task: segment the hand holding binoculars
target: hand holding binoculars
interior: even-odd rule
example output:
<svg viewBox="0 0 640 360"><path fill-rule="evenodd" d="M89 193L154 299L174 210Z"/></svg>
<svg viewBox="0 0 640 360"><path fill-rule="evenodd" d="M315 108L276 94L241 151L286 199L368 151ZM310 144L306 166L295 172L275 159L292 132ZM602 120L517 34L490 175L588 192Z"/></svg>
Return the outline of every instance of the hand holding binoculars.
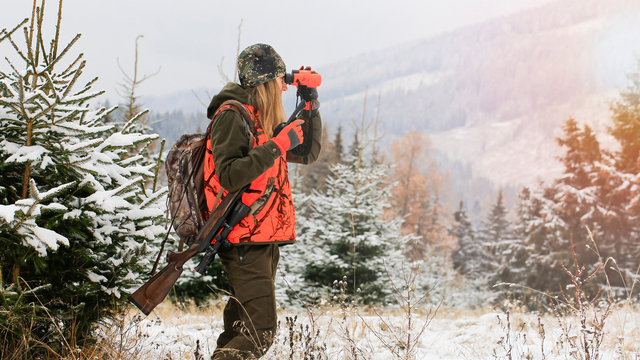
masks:
<svg viewBox="0 0 640 360"><path fill-rule="evenodd" d="M286 84L296 86L297 90L297 95L304 100L298 105L287 122L279 124L274 130L273 137L275 137L287 126L297 119L298 119L301 114L302 110L316 110L320 107L320 103L318 100L318 93L316 88L320 85L322 80L321 75L316 72L311 70L311 67L306 67L302 66L299 70L292 70L291 73L286 73L284 79ZM302 156L304 157L309 151L308 149Z"/></svg>

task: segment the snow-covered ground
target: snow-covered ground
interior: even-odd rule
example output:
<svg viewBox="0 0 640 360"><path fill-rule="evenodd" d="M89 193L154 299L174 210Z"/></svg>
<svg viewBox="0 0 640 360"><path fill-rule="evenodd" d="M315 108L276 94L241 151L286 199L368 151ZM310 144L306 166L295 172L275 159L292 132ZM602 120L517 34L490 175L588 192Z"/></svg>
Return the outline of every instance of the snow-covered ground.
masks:
<svg viewBox="0 0 640 360"><path fill-rule="evenodd" d="M537 314L512 310L508 322L506 313L491 310L470 312L440 309L415 343L415 356L406 359L529 359L580 358L581 348L572 349L557 320L553 315L544 315L539 319ZM174 306L166 301L145 319L133 310L120 328L112 327L109 337L113 344L135 350L138 359L209 359L222 328L221 303L213 303L206 307ZM371 309L341 310L338 305L315 309L313 326L319 331L315 344L326 345L327 359L371 359L376 360L405 359L403 344L411 343L428 318L424 313L412 318L413 338L407 337L407 317L400 309L386 309L379 318ZM600 348L603 359L640 359L640 309L626 306L614 309L606 320L604 328L604 337ZM306 312L282 311L279 315L280 325L276 340L264 359L290 358L290 329L286 324L286 317L298 316L294 327L294 359L303 358L304 338L312 332L303 330L311 323ZM570 328L569 332L579 336L580 322L575 317L561 318ZM587 318L593 319L593 312Z"/></svg>

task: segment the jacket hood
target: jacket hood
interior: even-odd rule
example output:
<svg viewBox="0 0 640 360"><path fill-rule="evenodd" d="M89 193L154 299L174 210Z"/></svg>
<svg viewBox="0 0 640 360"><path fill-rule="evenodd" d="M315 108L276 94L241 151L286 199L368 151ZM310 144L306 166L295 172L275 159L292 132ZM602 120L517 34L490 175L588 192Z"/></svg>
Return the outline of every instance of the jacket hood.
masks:
<svg viewBox="0 0 640 360"><path fill-rule="evenodd" d="M230 82L216 95L212 99L207 109L207 116L210 120L222 103L228 100L236 100L244 104L251 105L250 94L251 88L234 83Z"/></svg>

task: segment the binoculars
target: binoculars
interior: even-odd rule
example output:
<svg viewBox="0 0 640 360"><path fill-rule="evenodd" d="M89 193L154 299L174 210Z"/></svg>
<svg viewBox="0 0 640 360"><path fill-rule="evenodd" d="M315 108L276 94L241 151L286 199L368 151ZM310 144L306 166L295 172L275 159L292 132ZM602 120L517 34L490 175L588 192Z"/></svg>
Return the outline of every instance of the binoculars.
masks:
<svg viewBox="0 0 640 360"><path fill-rule="evenodd" d="M285 83L288 85L293 85L297 87L301 86L305 86L309 88L316 88L320 86L322 80L321 75L314 71L301 68L300 70L294 70L290 73L286 73L284 77Z"/></svg>

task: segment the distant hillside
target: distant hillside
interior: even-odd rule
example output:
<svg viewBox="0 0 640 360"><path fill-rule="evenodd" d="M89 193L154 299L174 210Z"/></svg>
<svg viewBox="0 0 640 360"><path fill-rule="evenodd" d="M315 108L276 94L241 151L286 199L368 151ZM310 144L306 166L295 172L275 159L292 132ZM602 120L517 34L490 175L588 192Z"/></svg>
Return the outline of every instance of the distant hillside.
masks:
<svg viewBox="0 0 640 360"><path fill-rule="evenodd" d="M634 55L640 54L640 2L636 0L566 0L416 42L363 55L320 69L324 81L321 89L323 117L330 125L362 118L364 91L368 85L368 118L374 116L377 96L381 95L380 118L384 121L382 128L392 140L412 130L420 130L430 134L439 151L452 159L472 164L475 173L489 179L496 184L533 184L537 178L549 179L562 169L554 157L560 153L553 140L562 122L570 116L603 129L602 122L608 120L608 102L620 86L624 85L625 73L634 69Z"/></svg>
<svg viewBox="0 0 640 360"><path fill-rule="evenodd" d="M552 179L563 170L556 158L561 152L553 140L560 134L560 125L569 117L592 125L606 142L605 125L609 118L608 104L625 85L626 73L636 69L635 57L640 55L640 0L562 0L548 5L414 42L358 56L316 69L323 75L323 83L319 90L324 120L333 131L341 124L347 133L343 137L350 142L351 121L362 118L364 94L367 87L367 120L375 118L379 94L381 128L386 134L383 140L388 143L413 130L419 130L429 134L438 151L438 162L441 169L450 173L451 193L444 199L452 210L463 199L476 222L482 219L495 197L498 187L504 187L510 207L520 186ZM206 127L205 108L190 91L163 98L143 99L157 116L169 119L158 125L158 131L169 139L175 139L183 133ZM293 94L290 90L286 95L285 109L293 110ZM203 89L196 91L203 102L208 103L208 94ZM184 112L168 112L177 108Z"/></svg>

